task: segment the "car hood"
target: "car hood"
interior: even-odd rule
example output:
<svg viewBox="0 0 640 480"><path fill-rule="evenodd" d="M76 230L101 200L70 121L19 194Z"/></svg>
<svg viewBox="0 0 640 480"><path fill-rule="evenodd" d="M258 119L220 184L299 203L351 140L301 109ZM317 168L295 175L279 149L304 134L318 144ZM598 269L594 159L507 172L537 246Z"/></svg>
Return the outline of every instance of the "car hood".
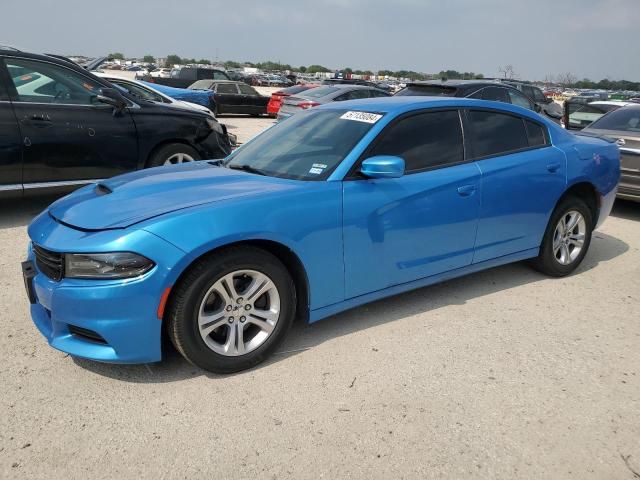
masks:
<svg viewBox="0 0 640 480"><path fill-rule="evenodd" d="M81 230L93 231L124 228L151 218L168 213L196 206L254 195L266 195L302 187L303 182L263 176L216 166L215 162L202 161L177 166L161 167L131 173L89 185L52 204L49 210L50 215L60 223Z"/></svg>

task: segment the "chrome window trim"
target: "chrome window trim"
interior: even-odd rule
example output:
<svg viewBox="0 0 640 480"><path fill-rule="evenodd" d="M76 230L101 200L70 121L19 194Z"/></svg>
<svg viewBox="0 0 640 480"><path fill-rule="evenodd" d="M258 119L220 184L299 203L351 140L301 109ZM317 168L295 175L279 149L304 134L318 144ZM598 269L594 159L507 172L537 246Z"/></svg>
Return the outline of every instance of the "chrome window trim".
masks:
<svg viewBox="0 0 640 480"><path fill-rule="evenodd" d="M88 179L84 180L64 181L42 182L27 183L23 184L23 189L31 189L46 188L59 187L80 185L87 184L95 183L105 180L103 179Z"/></svg>
<svg viewBox="0 0 640 480"><path fill-rule="evenodd" d="M0 191L9 191L22 190L23 188L22 184L8 184L6 185L0 185Z"/></svg>

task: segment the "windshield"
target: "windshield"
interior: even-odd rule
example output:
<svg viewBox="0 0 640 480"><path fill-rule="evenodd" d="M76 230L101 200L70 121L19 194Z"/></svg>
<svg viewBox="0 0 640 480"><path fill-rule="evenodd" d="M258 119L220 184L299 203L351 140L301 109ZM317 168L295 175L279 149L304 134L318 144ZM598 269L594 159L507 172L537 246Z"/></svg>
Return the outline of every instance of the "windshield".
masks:
<svg viewBox="0 0 640 480"><path fill-rule="evenodd" d="M367 120L357 119L359 112L348 112L344 110L312 110L294 116L274 126L236 151L225 164L230 168L242 168L266 175L292 179L315 181L326 179L376 122L381 118L383 114L362 114L367 116Z"/></svg>
<svg viewBox="0 0 640 480"><path fill-rule="evenodd" d="M589 128L596 129L611 130L632 132L636 133L640 132L640 108L634 107L629 107L625 108L621 108L607 114L589 126Z"/></svg>

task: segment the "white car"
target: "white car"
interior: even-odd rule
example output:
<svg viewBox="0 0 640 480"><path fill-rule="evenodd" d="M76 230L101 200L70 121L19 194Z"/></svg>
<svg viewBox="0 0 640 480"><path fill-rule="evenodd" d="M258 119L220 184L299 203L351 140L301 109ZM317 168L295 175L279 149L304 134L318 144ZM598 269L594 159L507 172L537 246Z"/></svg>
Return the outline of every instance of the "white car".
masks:
<svg viewBox="0 0 640 480"><path fill-rule="evenodd" d="M136 80L115 76L111 74L96 72L91 72L96 75L107 80L111 83L126 90L134 96L159 103L169 104L178 108L184 108L192 110L197 110L209 114L215 118L214 113L208 108L202 105L174 99L154 89L146 84Z"/></svg>
<svg viewBox="0 0 640 480"><path fill-rule="evenodd" d="M171 74L171 69L169 68L163 68L152 71L150 75L153 77L158 78L170 78Z"/></svg>

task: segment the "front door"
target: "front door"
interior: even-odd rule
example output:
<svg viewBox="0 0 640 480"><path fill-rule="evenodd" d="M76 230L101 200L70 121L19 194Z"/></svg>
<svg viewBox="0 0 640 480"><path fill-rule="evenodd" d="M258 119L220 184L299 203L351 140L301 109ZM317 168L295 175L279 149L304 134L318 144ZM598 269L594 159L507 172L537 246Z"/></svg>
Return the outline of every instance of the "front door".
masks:
<svg viewBox="0 0 640 480"><path fill-rule="evenodd" d="M4 61L10 80L9 91L23 141L23 181L25 189L62 184L80 184L87 180L106 178L138 168L137 136L136 129L129 112L114 113L113 107L101 103L96 100L102 86L90 77L60 65L39 60L8 58Z"/></svg>
<svg viewBox="0 0 640 480"><path fill-rule="evenodd" d="M5 86L5 79L3 75L2 67L0 64L0 197L7 194L14 195L22 191L22 142L16 119Z"/></svg>
<svg viewBox="0 0 640 480"><path fill-rule="evenodd" d="M236 84L232 83L217 83L215 91L215 98L219 114L220 113L243 113L242 96L239 92Z"/></svg>
<svg viewBox="0 0 640 480"><path fill-rule="evenodd" d="M365 156L394 155L405 158L406 174L396 179L368 179L355 176L343 182L344 246L346 297L350 298L469 265L472 260L478 218L480 173L476 163L465 163L460 116L457 110L445 110L411 115L394 122L383 131Z"/></svg>

